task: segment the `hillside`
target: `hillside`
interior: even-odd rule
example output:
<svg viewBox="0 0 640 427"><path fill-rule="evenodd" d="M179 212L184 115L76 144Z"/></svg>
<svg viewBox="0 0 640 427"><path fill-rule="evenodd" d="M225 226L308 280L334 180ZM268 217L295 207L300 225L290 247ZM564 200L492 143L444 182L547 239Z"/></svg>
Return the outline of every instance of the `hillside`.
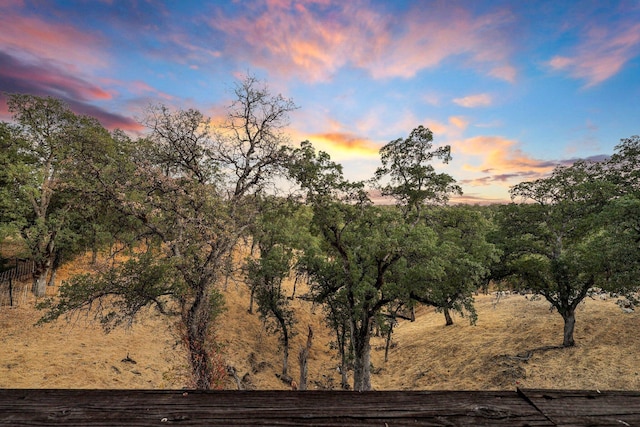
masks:
<svg viewBox="0 0 640 427"><path fill-rule="evenodd" d="M443 315L429 308L418 308L416 322L401 321L394 336L388 363L384 362L383 338L375 338L372 343L373 387L377 390L461 390L512 389L517 386L531 388L640 390L640 368L636 361L640 349L640 313L623 313L613 299L589 299L577 309L576 347L567 349L544 349L562 341L562 318L543 300L531 301L520 295L506 296L497 301L494 295L477 296L478 324L471 327L466 319L455 317L456 324L445 328ZM34 328L40 313L33 308L33 297L28 297L25 303L16 308L0 307L0 388L179 388L187 386L185 356L171 323L156 313L149 312L129 329L117 330L107 335L88 318L78 318L70 323L62 321ZM227 364L233 366L251 389L288 389L275 375L281 370L281 355L277 339L267 333L257 315L248 314L249 293L241 283L229 283L224 293L228 308L217 329ZM290 357L290 372L295 379L298 375L297 352L304 342L308 325L315 331L309 359L309 388L337 388L340 382L336 353L330 349L331 334L323 325L322 309L296 298L293 302L298 322ZM60 280L84 267L79 262L60 271ZM230 377L224 386L232 390L237 386Z"/></svg>

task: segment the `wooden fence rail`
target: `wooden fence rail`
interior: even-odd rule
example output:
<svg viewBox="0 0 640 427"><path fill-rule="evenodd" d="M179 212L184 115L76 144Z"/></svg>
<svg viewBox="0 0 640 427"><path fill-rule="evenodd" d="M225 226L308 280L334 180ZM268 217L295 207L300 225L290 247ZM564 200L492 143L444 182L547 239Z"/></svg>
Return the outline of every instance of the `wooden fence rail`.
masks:
<svg viewBox="0 0 640 427"><path fill-rule="evenodd" d="M539 390L450 392L440 391L337 392L333 391L217 391L159 390L54 390L0 389L0 425L19 426L163 426L168 425L191 426L287 426L309 425L331 427L358 426L511 426L638 426L640 422L640 392Z"/></svg>

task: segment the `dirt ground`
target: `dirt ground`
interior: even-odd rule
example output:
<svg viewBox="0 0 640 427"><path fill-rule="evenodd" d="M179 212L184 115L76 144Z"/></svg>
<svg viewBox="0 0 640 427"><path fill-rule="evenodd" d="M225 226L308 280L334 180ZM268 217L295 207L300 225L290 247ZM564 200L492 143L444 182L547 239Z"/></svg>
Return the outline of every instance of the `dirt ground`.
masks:
<svg viewBox="0 0 640 427"><path fill-rule="evenodd" d="M625 313L615 304L616 298L588 299L578 308L575 336L576 347L563 349L546 349L562 342L562 318L543 300L531 301L521 295L509 295L498 299L492 294L477 296L476 303L479 319L474 327L464 318L454 317L454 326L445 326L443 315L425 307L417 309L415 322L401 321L396 329L388 362L384 362L384 339L375 337L372 342L372 385L377 390L511 390L516 387L562 389L640 390L640 366L636 360L640 350L640 312ZM129 329L120 329L107 334L89 318L78 318L70 323L63 320L42 326L33 326L41 314L34 307L35 299L28 293L18 307L0 306L0 388L138 388L149 389L188 387L186 357L171 320L149 311ZM276 375L281 371L282 355L277 338L267 332L258 314L248 314L249 292L242 283L229 283L224 293L228 309L216 328L226 363L234 367L248 389L289 389ZM293 379L299 376L298 352L306 341L308 325L313 328L314 336L309 358L309 389L338 388L340 383L337 354L330 346L331 332L324 326L322 309L295 297L292 303L296 311L296 335L291 346L289 366ZM59 281L84 268L82 260L62 269ZM236 389L236 382L229 377L224 388ZM55 295L57 289L49 287L48 294Z"/></svg>

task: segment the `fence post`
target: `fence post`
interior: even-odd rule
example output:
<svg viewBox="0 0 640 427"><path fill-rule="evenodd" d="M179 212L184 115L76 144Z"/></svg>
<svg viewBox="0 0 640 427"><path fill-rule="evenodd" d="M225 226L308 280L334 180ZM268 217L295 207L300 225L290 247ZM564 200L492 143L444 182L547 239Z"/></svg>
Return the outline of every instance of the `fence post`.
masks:
<svg viewBox="0 0 640 427"><path fill-rule="evenodd" d="M9 293L10 303L10 307L13 307L13 292L12 279L10 276L9 281Z"/></svg>

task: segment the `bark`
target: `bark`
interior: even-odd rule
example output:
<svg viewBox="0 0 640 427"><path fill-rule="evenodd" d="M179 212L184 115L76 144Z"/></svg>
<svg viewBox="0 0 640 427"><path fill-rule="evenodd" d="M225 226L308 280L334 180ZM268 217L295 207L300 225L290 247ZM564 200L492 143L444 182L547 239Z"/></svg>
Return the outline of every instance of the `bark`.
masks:
<svg viewBox="0 0 640 427"><path fill-rule="evenodd" d="M283 362L282 377L288 377L288 367L289 345L289 332L286 320L278 311L274 310L274 313L280 325L282 333L283 355Z"/></svg>
<svg viewBox="0 0 640 427"><path fill-rule="evenodd" d="M285 331L284 335L283 344L283 369L282 374L284 377L288 376L288 366L289 346L289 342L288 335Z"/></svg>
<svg viewBox="0 0 640 427"><path fill-rule="evenodd" d="M33 284L32 291L36 297L41 297L46 296L47 279L51 271L51 267L49 265L48 261L45 265L39 266L34 274Z"/></svg>
<svg viewBox="0 0 640 427"><path fill-rule="evenodd" d="M371 391L370 372L370 334L369 321L365 321L356 331L356 325L352 321L352 343L354 351L354 391Z"/></svg>
<svg viewBox="0 0 640 427"><path fill-rule="evenodd" d="M562 313L564 324L563 347L570 347L575 345L574 337L573 337L575 325L575 310L569 310L565 313Z"/></svg>
<svg viewBox="0 0 640 427"><path fill-rule="evenodd" d="M253 307L254 301L255 287L252 286L251 289L250 295L250 299L248 311L249 314L253 314Z"/></svg>
<svg viewBox="0 0 640 427"><path fill-rule="evenodd" d="M388 363L388 354L391 342L392 335L394 326L395 320L392 320L389 326L387 333L385 345L385 350L384 361Z"/></svg>
<svg viewBox="0 0 640 427"><path fill-rule="evenodd" d="M300 373L299 390L307 390L307 382L308 368L307 364L308 356L312 343L313 331L309 324L308 331L308 336L306 346L300 350L299 356L300 368Z"/></svg>
<svg viewBox="0 0 640 427"><path fill-rule="evenodd" d="M450 326L454 324L454 323L448 308L446 306L443 310L446 322L446 326Z"/></svg>
<svg viewBox="0 0 640 427"><path fill-rule="evenodd" d="M347 370L347 357L345 345L346 335L344 328L336 328L336 335L338 347L340 355L340 361L341 387L344 391L349 389Z"/></svg>
<svg viewBox="0 0 640 427"><path fill-rule="evenodd" d="M48 286L52 287L55 286L56 272L57 274L58 268L52 268L51 274L49 279L48 282Z"/></svg>
<svg viewBox="0 0 640 427"><path fill-rule="evenodd" d="M207 336L211 315L210 308L208 302L209 298L206 292L206 286L199 286L196 292L196 295L192 305L183 317L183 321L186 328L186 342L195 388L201 390L207 390L211 389L213 381L212 366L211 358L207 349Z"/></svg>

